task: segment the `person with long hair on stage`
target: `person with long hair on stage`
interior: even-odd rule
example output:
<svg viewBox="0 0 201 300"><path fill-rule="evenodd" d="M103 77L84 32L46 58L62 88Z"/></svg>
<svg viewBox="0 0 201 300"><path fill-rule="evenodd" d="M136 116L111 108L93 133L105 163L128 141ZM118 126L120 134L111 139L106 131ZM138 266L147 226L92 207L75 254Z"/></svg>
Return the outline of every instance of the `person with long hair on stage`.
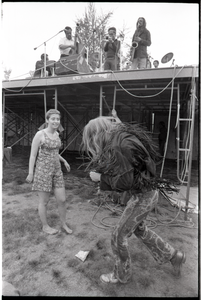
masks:
<svg viewBox="0 0 201 300"><path fill-rule="evenodd" d="M144 18L140 17L137 21L136 28L132 39L131 56L132 65L131 63L131 69L143 69L147 68L147 59L148 61L147 46L151 46L151 36L149 30L147 30L146 25L146 21Z"/></svg>
<svg viewBox="0 0 201 300"><path fill-rule="evenodd" d="M82 144L84 153L88 154L90 161L89 167L92 181L99 182L101 190L107 190L120 192L129 191L131 196L121 216L114 229L111 239L111 245L115 260L114 270L110 273L101 275L100 280L105 283L128 283L131 279L131 259L128 247L128 238L133 234L142 241L157 262L161 264L170 262L174 269L175 275L179 278L182 265L185 261L185 253L175 248L165 241L157 234L146 226L145 220L149 213L154 208L157 203L159 195L159 182L155 179L156 171L155 163L158 158L154 144L146 130L137 124L132 124L122 123L119 119L117 123L114 118L101 116L91 120L84 128Z"/></svg>
<svg viewBox="0 0 201 300"><path fill-rule="evenodd" d="M65 185L61 168L61 162L64 164L68 172L70 171L70 166L66 160L59 155L59 150L61 146L61 141L59 137L59 133L57 131L60 125L60 112L55 109L49 109L46 114L46 119L47 127L44 129L38 131L34 137L32 142L29 163L29 173L26 179L28 183L33 183L32 190L38 192L39 201L38 210L39 214L42 224L42 229L45 233L52 234L56 234L59 230L49 227L47 220L47 207L49 200L50 193L53 189L58 204L58 208L61 222L61 226L65 231L66 233L71 234L72 230L67 226L66 221L66 206Z"/></svg>

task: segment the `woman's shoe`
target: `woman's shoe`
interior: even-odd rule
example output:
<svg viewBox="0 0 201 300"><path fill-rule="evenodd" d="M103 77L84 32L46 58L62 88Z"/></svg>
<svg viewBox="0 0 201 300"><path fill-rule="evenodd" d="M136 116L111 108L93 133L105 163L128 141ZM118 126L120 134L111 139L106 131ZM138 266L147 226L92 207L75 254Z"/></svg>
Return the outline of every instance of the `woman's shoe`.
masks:
<svg viewBox="0 0 201 300"><path fill-rule="evenodd" d="M119 281L118 279L114 277L114 273L110 273L108 274L104 274L100 276L100 280L104 283L118 283Z"/></svg>
<svg viewBox="0 0 201 300"><path fill-rule="evenodd" d="M181 272L182 264L185 263L186 259L185 253L181 251L177 250L175 254L171 260L171 264L173 265L175 271L175 275L178 279L181 275Z"/></svg>

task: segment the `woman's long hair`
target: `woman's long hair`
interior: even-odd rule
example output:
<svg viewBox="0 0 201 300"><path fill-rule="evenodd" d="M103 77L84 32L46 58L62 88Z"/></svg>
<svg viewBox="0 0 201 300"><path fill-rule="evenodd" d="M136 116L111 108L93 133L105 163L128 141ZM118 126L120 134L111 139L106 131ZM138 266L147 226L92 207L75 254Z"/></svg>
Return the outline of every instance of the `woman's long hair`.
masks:
<svg viewBox="0 0 201 300"><path fill-rule="evenodd" d="M107 117L99 117L89 121L89 123L84 127L81 150L86 152L86 154L90 157L92 161L97 161L99 157L100 157L105 146L109 140L111 135L111 133L116 125L115 122L111 122L111 119Z"/></svg>

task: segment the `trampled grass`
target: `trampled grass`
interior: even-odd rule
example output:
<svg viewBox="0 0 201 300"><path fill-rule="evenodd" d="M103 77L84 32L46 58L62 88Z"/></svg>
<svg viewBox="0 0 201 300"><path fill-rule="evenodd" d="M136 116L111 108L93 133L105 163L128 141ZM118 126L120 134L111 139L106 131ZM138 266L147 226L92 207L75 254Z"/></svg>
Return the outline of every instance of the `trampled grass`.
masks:
<svg viewBox="0 0 201 300"><path fill-rule="evenodd" d="M21 288L22 295L37 296L63 295L67 295L72 289L74 279L84 278L83 282L89 282L87 293L94 288L106 296L117 297L134 297L153 296L155 292L164 297L175 295L181 296L188 291L191 295L196 292L189 290L189 286L194 283L191 271L194 272L195 260L193 256L196 248L191 246L193 241L197 239L197 234L192 230L177 228L157 227L157 231L167 240L177 247L192 248L193 254L189 251L188 255L192 257L191 261L194 265L188 265L184 278L191 278L191 282L188 287L188 281L185 281L186 288L182 282L180 292L176 291L177 287L170 274L169 266L162 266L157 264L142 243L133 235L129 240L129 247L131 256L133 276L130 283L124 284L105 284L100 281L100 275L114 271L114 259L111 248L111 230L101 230L93 227L90 221L98 208L97 185L87 180L86 175L80 171L80 177L74 172L65 175L67 196L67 216L73 225L73 235L66 235L63 231L53 236L47 235L42 232L37 209L37 198L31 197L30 185L22 182L26 177L27 169L23 168L20 174L18 168L8 168L3 183L3 189L10 191L5 200L2 216L3 261L2 266L4 275L8 281L15 284ZM56 200L52 193L47 211L49 225L58 228L60 223ZM94 221L98 225L103 218L106 223L116 223L115 213L101 208ZM89 254L84 262L75 257L78 249L82 249L83 245L89 246ZM30 209L20 204L22 193L24 203L30 203ZM109 220L104 217L109 216Z"/></svg>

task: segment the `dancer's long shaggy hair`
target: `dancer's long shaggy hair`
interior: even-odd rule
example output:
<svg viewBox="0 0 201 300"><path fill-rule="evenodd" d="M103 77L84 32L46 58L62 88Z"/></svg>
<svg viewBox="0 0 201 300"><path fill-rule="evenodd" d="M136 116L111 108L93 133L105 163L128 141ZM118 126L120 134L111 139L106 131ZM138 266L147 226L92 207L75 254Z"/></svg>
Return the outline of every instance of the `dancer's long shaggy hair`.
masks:
<svg viewBox="0 0 201 300"><path fill-rule="evenodd" d="M90 120L88 124L85 127L83 133L82 147L82 151L85 151L91 159L94 163L97 159L98 160L104 148L109 140L111 136L111 133L115 127L115 123L110 120L106 117L98 117L98 118Z"/></svg>
<svg viewBox="0 0 201 300"><path fill-rule="evenodd" d="M108 117L100 117L91 120L85 127L83 132L82 151L86 152L91 160L86 169L95 169L99 172L107 173L117 162L117 158L113 149L112 143L114 140L119 141L119 136L123 133L134 135L137 139L133 139L133 145L135 148L135 152L137 155L135 158L137 162L142 163L146 158L148 154L155 163L161 158L156 150L157 147L153 141L148 131L143 127L137 124L121 123L112 122ZM168 197L166 192L178 191L174 185L171 181L160 178L154 177L149 180L144 180L141 175L141 171L134 167L134 175L135 180L134 185L137 189L147 185L152 186L153 189L158 189L164 194Z"/></svg>
<svg viewBox="0 0 201 300"><path fill-rule="evenodd" d="M148 132L141 126L137 124L119 123L113 122L107 117L98 117L98 118L90 120L88 124L84 127L83 135L82 150L86 152L93 162L98 161L105 150L110 148L111 141L115 135L122 132L126 132L135 135L140 141L150 154L151 158L155 161L158 155L155 149L155 146Z"/></svg>
<svg viewBox="0 0 201 300"><path fill-rule="evenodd" d="M127 133L135 136L138 139L133 140L134 146L136 150L137 155L136 160L142 163L148 154L155 163L161 158L156 150L158 148L153 141L149 132L143 127L138 124L118 123L111 121L112 118L104 117L100 117L91 120L85 127L83 133L82 147L82 151L86 153L89 157L91 161L88 165L87 169L95 169L99 172L100 171L106 172L117 162L117 158L112 148L112 142L114 139L117 141L119 136L123 133ZM151 185L155 189L159 189L163 193L168 192L177 191L173 183L168 180L165 180L161 178L154 178L149 181L145 182L140 176L140 170L134 168L135 176L136 185L142 186L146 184Z"/></svg>

